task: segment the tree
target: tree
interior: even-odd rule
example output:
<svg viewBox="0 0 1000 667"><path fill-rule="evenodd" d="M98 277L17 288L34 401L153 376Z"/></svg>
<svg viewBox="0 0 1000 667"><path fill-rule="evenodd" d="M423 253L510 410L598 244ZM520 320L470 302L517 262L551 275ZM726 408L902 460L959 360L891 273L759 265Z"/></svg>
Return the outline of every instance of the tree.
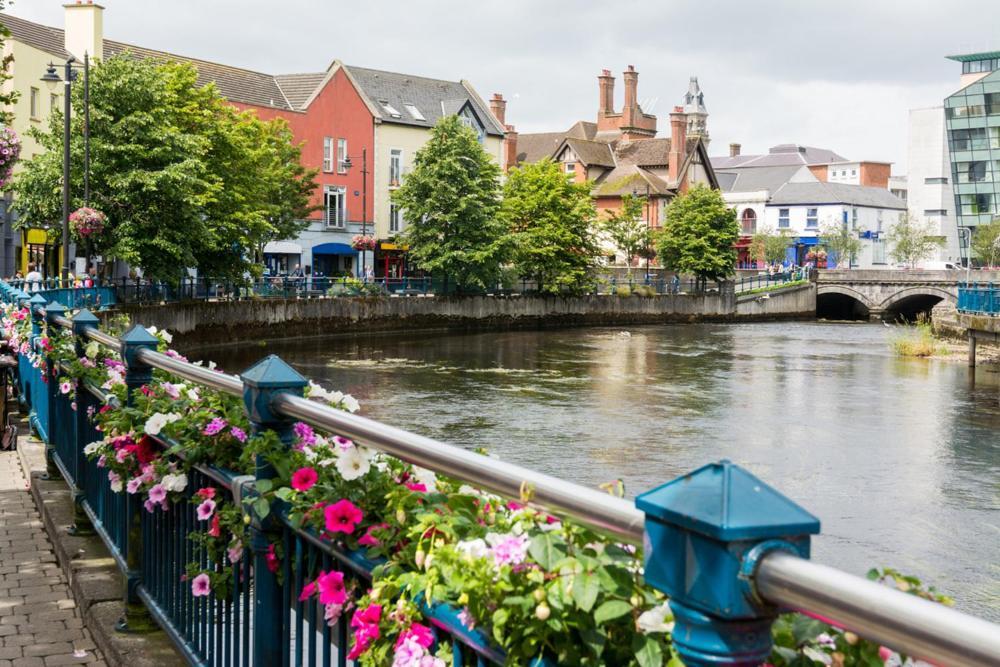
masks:
<svg viewBox="0 0 1000 667"><path fill-rule="evenodd" d="M504 223L498 214L500 209L499 188L500 168L479 143L475 132L461 123L456 115L441 118L432 130L430 139L415 155L413 169L392 196L393 202L403 210L409 223L402 240L410 246L409 257L418 267L444 276L446 292L451 279L459 290L484 289L495 286L499 278L501 266L509 254L510 244Z"/></svg>
<svg viewBox="0 0 1000 667"><path fill-rule="evenodd" d="M11 79L12 75L10 71L14 60L13 52L9 51L0 60L0 124L8 125L12 122L13 114L10 109L19 97L19 92L12 88L4 93L2 89L5 82ZM11 36L10 30L0 21L0 53L5 52L5 40ZM6 0L0 0L0 10L6 9Z"/></svg>
<svg viewBox="0 0 1000 667"><path fill-rule="evenodd" d="M626 194L621 196L622 204L621 209L617 211L609 211L601 226L608 237L617 248L625 254L628 275L631 276L633 259L637 256L647 255L653 245L652 232L647 221L642 219L643 209L647 201L645 197L634 195Z"/></svg>
<svg viewBox="0 0 1000 667"><path fill-rule="evenodd" d="M889 230L888 239L891 245L890 254L896 261L914 268L918 262L929 257L934 250L944 245L945 239L936 233L935 224L930 221L918 222L907 213L903 213L896 224Z"/></svg>
<svg viewBox="0 0 1000 667"><path fill-rule="evenodd" d="M733 273L736 261L735 244L740 236L735 210L729 208L718 191L699 185L670 201L667 208L665 225L657 240L658 255L666 266L681 274L692 274L704 281L725 278Z"/></svg>
<svg viewBox="0 0 1000 667"><path fill-rule="evenodd" d="M91 205L107 215L108 227L94 242L93 251L142 268L147 277L176 282L185 267L196 267L205 275L237 278L260 267L253 261L263 243L274 238L294 236L305 224L315 172L301 167L299 151L284 120L262 121L252 112L240 112L219 95L214 85L197 86L197 71L191 64L157 63L123 54L92 66L90 88ZM21 224L50 228L58 238L61 217L62 143L62 113L51 113L48 131L32 130L32 134L45 150L26 163L13 183ZM74 86L72 102L71 149L71 209L83 205L83 129L82 86Z"/></svg>
<svg viewBox="0 0 1000 667"><path fill-rule="evenodd" d="M596 261L600 251L593 234L593 226L596 216L589 185L573 183L554 161L546 159L536 163L525 165L510 172L505 183L500 215L513 239L513 260L519 275L534 278L540 292L556 293L584 293L593 283Z"/></svg>
<svg viewBox="0 0 1000 667"><path fill-rule="evenodd" d="M754 234L749 249L750 255L763 263L770 264L781 262L786 258L790 238L787 230L781 229L776 231L771 227L764 227Z"/></svg>
<svg viewBox="0 0 1000 667"><path fill-rule="evenodd" d="M974 255L985 267L993 267L1000 264L1000 217L989 223L977 226L974 230L971 243L971 248Z"/></svg>
<svg viewBox="0 0 1000 667"><path fill-rule="evenodd" d="M849 269L852 260L861 250L862 245L856 231L849 229L846 223L833 221L828 221L823 224L820 231L820 237L829 251L835 253L838 264L847 259Z"/></svg>

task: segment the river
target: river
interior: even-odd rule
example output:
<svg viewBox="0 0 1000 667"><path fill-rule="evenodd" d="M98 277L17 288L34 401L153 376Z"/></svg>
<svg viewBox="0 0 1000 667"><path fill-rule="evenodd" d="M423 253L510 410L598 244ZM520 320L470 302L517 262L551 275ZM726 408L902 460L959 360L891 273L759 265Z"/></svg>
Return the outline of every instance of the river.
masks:
<svg viewBox="0 0 1000 667"><path fill-rule="evenodd" d="M974 382L963 363L895 358L887 343L894 332L882 325L809 323L711 324L528 331L455 335L440 333L323 339L214 350L206 354L230 371L239 371L267 352L279 354L306 375L358 397L367 416L464 447L484 446L501 458L590 486L621 478L630 497L716 459L727 458L749 469L822 519L822 534L813 540L813 558L860 575L872 566L890 566L917 576L956 599L958 608L1000 621L1000 384L997 373L978 368Z"/></svg>

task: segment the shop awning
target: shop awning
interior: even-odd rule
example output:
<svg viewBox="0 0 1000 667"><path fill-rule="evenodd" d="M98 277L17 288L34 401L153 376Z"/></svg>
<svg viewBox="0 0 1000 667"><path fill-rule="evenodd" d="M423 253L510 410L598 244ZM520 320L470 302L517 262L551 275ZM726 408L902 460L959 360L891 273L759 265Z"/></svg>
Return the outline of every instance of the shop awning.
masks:
<svg viewBox="0 0 1000 667"><path fill-rule="evenodd" d="M266 254L288 254L297 255L302 253L302 246L296 243L288 241L273 241L265 244L263 251Z"/></svg>
<svg viewBox="0 0 1000 667"><path fill-rule="evenodd" d="M359 252L349 245L344 243L325 243L313 247L312 250L313 255L348 255L353 256Z"/></svg>

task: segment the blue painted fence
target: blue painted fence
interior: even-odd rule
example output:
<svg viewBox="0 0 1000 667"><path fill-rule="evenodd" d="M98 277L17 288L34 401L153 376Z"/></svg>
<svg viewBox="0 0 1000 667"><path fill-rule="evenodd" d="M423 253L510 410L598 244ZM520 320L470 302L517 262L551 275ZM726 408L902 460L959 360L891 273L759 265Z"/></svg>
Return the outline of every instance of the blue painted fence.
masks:
<svg viewBox="0 0 1000 667"><path fill-rule="evenodd" d="M1000 286L996 286L992 283L960 283L958 290L958 301L957 310L960 312L989 315L994 316L1000 314Z"/></svg>

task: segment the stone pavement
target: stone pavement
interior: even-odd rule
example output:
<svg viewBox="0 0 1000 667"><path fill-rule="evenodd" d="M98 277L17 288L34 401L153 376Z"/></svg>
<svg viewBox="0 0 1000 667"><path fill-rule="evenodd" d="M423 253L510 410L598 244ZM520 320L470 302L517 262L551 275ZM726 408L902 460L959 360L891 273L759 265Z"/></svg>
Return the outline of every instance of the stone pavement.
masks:
<svg viewBox="0 0 1000 667"><path fill-rule="evenodd" d="M106 665L83 622L69 588L64 572L57 563L53 548L28 489L27 481L16 452L0 452L0 667L43 667L78 664Z"/></svg>

